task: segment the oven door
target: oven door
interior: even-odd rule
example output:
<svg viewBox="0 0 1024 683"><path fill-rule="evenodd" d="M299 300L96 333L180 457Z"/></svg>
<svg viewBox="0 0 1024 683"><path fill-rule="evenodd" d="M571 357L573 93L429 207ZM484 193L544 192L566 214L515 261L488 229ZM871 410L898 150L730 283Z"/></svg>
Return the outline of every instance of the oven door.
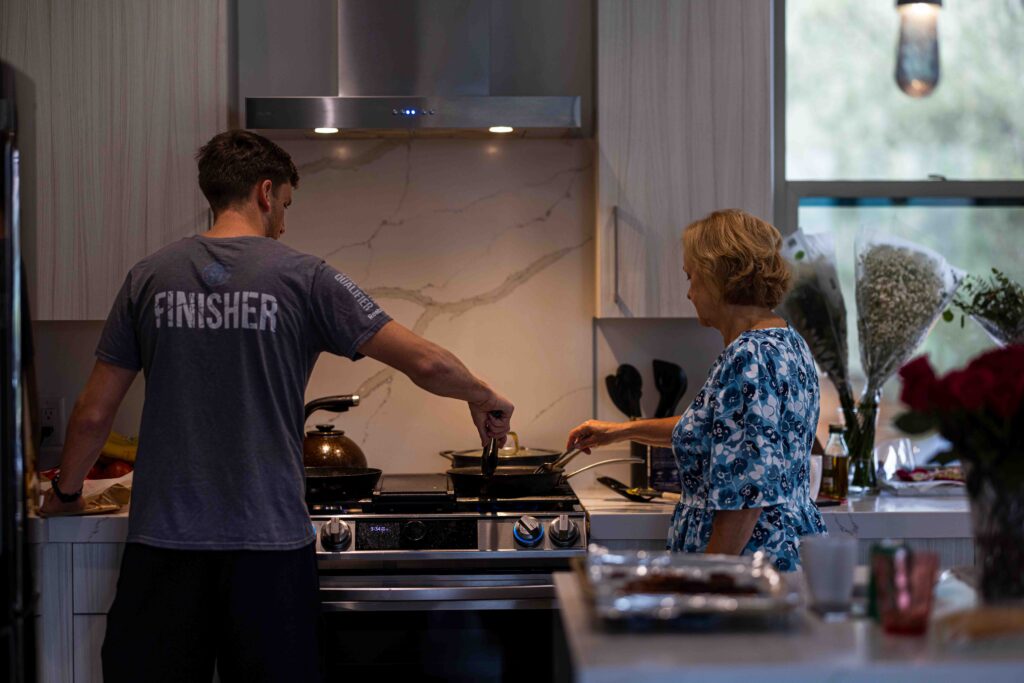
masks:
<svg viewBox="0 0 1024 683"><path fill-rule="evenodd" d="M550 573L513 573L362 575L320 575L325 641L325 668L328 680L357 680L350 676L397 677L408 676L417 681L530 681L534 683L568 680L566 648Z"/></svg>

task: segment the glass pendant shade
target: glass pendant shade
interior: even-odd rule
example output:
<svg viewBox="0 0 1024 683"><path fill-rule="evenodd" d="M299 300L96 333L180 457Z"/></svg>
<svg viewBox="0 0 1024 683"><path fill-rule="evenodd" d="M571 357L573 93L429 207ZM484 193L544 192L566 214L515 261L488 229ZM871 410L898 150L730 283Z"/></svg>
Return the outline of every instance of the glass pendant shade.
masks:
<svg viewBox="0 0 1024 683"><path fill-rule="evenodd" d="M896 0L901 23L896 66L896 80L900 88L911 97L925 97L933 91L939 82L940 68L937 24L942 0L931 0L924 2L912 2L908 0Z"/></svg>

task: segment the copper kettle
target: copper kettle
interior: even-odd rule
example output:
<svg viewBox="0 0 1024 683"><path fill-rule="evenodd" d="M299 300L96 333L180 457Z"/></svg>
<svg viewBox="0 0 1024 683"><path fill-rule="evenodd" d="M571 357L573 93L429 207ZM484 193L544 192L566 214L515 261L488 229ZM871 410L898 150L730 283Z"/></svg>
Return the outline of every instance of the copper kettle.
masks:
<svg viewBox="0 0 1024 683"><path fill-rule="evenodd" d="M306 432L303 444L303 462L305 467L322 467L367 468L367 459L359 446L342 431L329 424L319 424L315 430ZM304 412L307 419L314 412L321 410L340 413L348 411L350 407L359 406L360 397L356 395L340 395L317 399L305 405Z"/></svg>

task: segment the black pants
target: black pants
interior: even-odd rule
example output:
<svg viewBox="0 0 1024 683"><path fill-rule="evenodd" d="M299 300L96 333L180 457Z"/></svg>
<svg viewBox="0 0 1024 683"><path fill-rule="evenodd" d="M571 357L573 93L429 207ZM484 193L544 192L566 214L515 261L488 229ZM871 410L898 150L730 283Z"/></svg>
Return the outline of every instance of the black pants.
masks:
<svg viewBox="0 0 1024 683"><path fill-rule="evenodd" d="M125 547L115 599L109 614L102 652L104 683L211 682L215 661L221 682L320 682L320 606L314 545L291 551L207 551L173 550L131 543Z"/></svg>

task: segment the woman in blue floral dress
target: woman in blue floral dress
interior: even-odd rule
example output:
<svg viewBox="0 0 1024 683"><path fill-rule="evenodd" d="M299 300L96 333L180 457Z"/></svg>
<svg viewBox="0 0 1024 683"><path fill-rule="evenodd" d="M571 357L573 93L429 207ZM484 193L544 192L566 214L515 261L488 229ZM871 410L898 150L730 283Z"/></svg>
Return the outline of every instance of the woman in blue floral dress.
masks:
<svg viewBox="0 0 1024 683"><path fill-rule="evenodd" d="M773 312L788 288L790 276L779 251L781 238L776 228L742 211L718 211L688 226L684 232L684 268L690 282L689 294L701 324L720 330L726 347L710 370L708 378L682 417L617 423L589 421L571 431L567 446L586 449L626 440L673 448L680 474L682 492L668 533L668 547L675 551L742 554L764 551L781 571L798 567L801 536L826 533L823 521L809 494L809 458L819 415L819 384L811 354L803 338Z"/></svg>

